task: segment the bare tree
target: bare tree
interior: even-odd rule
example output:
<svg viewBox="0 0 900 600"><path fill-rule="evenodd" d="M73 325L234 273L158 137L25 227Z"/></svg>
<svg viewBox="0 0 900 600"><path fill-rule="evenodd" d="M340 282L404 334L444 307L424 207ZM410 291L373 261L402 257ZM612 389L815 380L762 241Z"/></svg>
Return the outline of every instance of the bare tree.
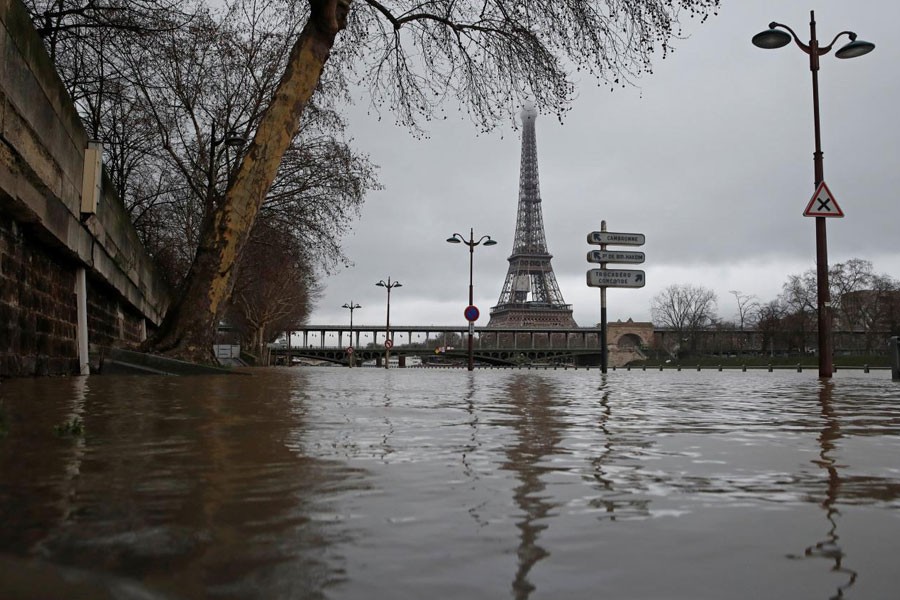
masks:
<svg viewBox="0 0 900 600"><path fill-rule="evenodd" d="M712 323L715 317L716 303L717 298L714 291L704 287L691 284L672 284L651 299L651 313L655 325L672 329L676 334L680 342L687 343L691 350L696 349L698 332ZM678 346L684 348L679 342Z"/></svg>
<svg viewBox="0 0 900 600"><path fill-rule="evenodd" d="M216 83L202 50L170 57L170 69L180 71L186 84L181 90L152 84L143 88L158 90L161 101L153 104L162 123L163 145L173 153L198 157L193 168L180 171L189 188L196 188L196 172L204 172L203 166L217 163L215 154L204 156L210 121L243 126L243 133L252 139L227 170L212 211L206 213L184 292L168 311L161 329L147 347L193 360L209 360L216 324L231 294L238 262L285 157L305 123L304 112L330 85L356 79L368 88L373 107L394 110L398 121L416 131L420 122L438 116L445 100L461 101L475 124L488 129L530 97L543 109L562 116L574 91L569 66L588 72L614 89L652 70L651 58L669 53L671 40L679 35L678 20L682 14L703 19L718 8L719 0L648 0L641 2L619 2L615 0L576 0L557 2L426 0L310 0L306 3L269 0L269 14L302 26L288 37L293 45L272 65L280 75L272 91L258 107L230 102L230 84L222 84L223 99L190 119L179 111L169 112L166 99L179 106L197 106L192 91ZM148 55L159 54L158 40L137 39L143 43L139 67ZM156 29L178 31L178 18ZM215 44L207 44L209 55L219 52ZM134 6L139 0L117 0ZM131 68L131 74L144 74L144 70ZM327 62L329 78L322 79Z"/></svg>
<svg viewBox="0 0 900 600"><path fill-rule="evenodd" d="M757 296L750 294L744 294L738 290L732 290L728 292L735 296L738 309L737 313L739 330L743 331L746 325L751 323L760 306Z"/></svg>
<svg viewBox="0 0 900 600"><path fill-rule="evenodd" d="M810 269L799 275L790 275L787 282L782 287L782 293L779 297L786 310L786 314L783 323L796 331L795 345L800 353L806 352L809 333L815 329L815 317L817 313L817 286L815 269Z"/></svg>
<svg viewBox="0 0 900 600"><path fill-rule="evenodd" d="M845 262L832 265L829 269L829 283L833 308L838 316L840 327L852 329L859 316L855 314L856 303L851 302L844 302L845 298L857 292L871 289L875 274L872 261L854 258Z"/></svg>
<svg viewBox="0 0 900 600"><path fill-rule="evenodd" d="M786 311L785 306L781 300L776 299L761 305L758 312L757 327L763 333L760 351L764 352L768 351L771 357L775 355L779 335L783 332L783 319Z"/></svg>
<svg viewBox="0 0 900 600"><path fill-rule="evenodd" d="M228 324L240 330L243 342L242 346L264 363L268 362L268 342L274 341L279 334L304 322L312 307L317 294L317 288L313 276L313 269L302 249L296 245L293 235L279 229L277 223L274 227L264 219L259 220L239 264L239 270L228 313Z"/></svg>

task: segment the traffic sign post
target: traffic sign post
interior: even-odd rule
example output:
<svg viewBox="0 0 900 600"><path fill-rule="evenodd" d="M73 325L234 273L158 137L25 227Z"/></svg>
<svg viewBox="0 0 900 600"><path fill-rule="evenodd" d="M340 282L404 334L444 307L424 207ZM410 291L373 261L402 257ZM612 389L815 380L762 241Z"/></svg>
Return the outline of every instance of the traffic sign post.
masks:
<svg viewBox="0 0 900 600"><path fill-rule="evenodd" d="M391 349L393 346L393 341L390 339L386 339L384 343L384 347L387 349Z"/></svg>
<svg viewBox="0 0 900 600"><path fill-rule="evenodd" d="M607 373L608 361L606 287L618 287L639 288L645 285L646 280L644 270L608 269L606 263L640 264L644 262L645 256L643 252L629 251L608 251L606 245L642 246L645 242L645 235L640 233L625 233L607 232L606 223L604 219L601 223L601 230L592 232L587 235L587 244L600 245L600 250L593 250L587 253L587 262L592 263L599 263L602 267L587 271L587 285L591 287L599 287L601 292L601 321L600 325L601 373Z"/></svg>

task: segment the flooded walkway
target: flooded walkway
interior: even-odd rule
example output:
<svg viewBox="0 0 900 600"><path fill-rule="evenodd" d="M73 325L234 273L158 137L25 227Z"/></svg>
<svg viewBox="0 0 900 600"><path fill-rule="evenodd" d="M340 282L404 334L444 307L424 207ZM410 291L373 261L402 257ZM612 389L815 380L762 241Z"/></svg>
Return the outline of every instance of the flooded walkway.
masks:
<svg viewBox="0 0 900 600"><path fill-rule="evenodd" d="M884 374L841 373L825 384L809 373L615 372L603 379L597 371L448 371L314 368L254 370L252 377L106 377L5 380L0 391L0 598L530 598L737 599L780 598L895 598L900 582L896 551L900 533L900 386Z"/></svg>

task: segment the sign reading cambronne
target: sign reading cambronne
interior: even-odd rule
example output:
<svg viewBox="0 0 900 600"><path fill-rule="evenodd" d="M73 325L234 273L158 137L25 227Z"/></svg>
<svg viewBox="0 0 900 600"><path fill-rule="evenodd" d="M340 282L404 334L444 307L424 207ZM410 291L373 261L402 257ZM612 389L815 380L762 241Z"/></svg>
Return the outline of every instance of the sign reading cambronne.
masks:
<svg viewBox="0 0 900 600"><path fill-rule="evenodd" d="M623 233L599 231L595 231L588 234L587 239L587 243L592 245L609 244L616 245L639 246L644 245L645 241L645 234L635 233Z"/></svg>

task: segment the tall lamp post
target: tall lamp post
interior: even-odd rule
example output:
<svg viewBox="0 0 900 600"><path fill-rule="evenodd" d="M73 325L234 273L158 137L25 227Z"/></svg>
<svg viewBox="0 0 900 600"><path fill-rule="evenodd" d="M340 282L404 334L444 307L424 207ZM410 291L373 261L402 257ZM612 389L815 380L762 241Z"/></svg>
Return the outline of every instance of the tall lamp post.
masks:
<svg viewBox="0 0 900 600"><path fill-rule="evenodd" d="M350 321L349 328L350 342L351 352L349 358L349 366L351 369L354 365L354 355L352 351L355 345L353 341L353 311L357 309L362 307L352 301L343 305L342 304L342 308L349 309L350 313Z"/></svg>
<svg viewBox="0 0 900 600"><path fill-rule="evenodd" d="M393 343L390 337L390 296L392 288L402 287L401 283L397 281L392 282L390 276L386 282L382 280L375 284L377 286L386 288L387 292L387 300L385 346L385 369L389 368L389 363L390 349Z"/></svg>
<svg viewBox="0 0 900 600"><path fill-rule="evenodd" d="M445 241L456 244L462 243L468 246L470 255L469 266L469 283L468 306L473 307L473 270L474 248L482 243L486 246L496 245L498 243L488 235L484 235L477 241L474 240L473 228L470 228L470 236L467 241L460 233L455 233ZM469 323L468 342L468 360L467 367L470 372L474 369L473 344L473 337L474 319Z"/></svg>
<svg viewBox="0 0 900 600"><path fill-rule="evenodd" d="M854 58L871 52L876 47L872 43L859 40L854 32L846 31L839 32L827 46L821 47L816 37L816 27L814 11L810 11L810 43L803 43L792 29L786 25L775 22L769 23L769 29L753 36L752 42L755 46L765 49L776 49L787 45L793 40L799 48L808 55L812 81L813 109L815 146L814 157L815 189L824 181L823 168L823 156L821 145L818 82L819 57L830 52L836 41L843 35L847 35L851 41L834 52L837 58ZM830 378L833 372L831 304L828 277L826 217L816 216L817 303L819 377Z"/></svg>

